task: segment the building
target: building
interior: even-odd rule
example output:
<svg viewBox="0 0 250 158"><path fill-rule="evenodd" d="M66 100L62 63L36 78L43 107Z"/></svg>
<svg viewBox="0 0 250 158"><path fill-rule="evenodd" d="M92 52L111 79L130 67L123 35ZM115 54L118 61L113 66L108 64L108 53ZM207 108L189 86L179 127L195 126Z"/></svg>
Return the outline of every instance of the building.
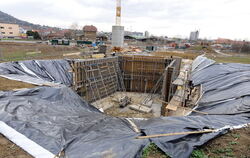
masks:
<svg viewBox="0 0 250 158"><path fill-rule="evenodd" d="M87 25L83 27L83 39L85 40L92 41L96 41L97 33L97 28L95 26L91 25Z"/></svg>
<svg viewBox="0 0 250 158"><path fill-rule="evenodd" d="M19 26L20 25L14 24L0 23L0 37L3 38L14 38L19 37L19 29L20 31Z"/></svg>
<svg viewBox="0 0 250 158"><path fill-rule="evenodd" d="M148 31L147 31L146 30L144 35L147 39L150 35Z"/></svg>
<svg viewBox="0 0 250 158"><path fill-rule="evenodd" d="M197 41L199 37L199 31L197 30L198 31L191 32L190 35L190 41Z"/></svg>
<svg viewBox="0 0 250 158"><path fill-rule="evenodd" d="M134 32L128 31L124 31L124 35L127 36L132 36L143 37L143 32Z"/></svg>

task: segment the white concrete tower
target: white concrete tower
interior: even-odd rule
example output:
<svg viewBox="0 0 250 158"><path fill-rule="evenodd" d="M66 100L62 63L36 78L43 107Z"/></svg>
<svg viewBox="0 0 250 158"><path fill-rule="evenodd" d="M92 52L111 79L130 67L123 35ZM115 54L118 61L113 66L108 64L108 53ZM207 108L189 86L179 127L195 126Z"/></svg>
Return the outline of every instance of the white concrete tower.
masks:
<svg viewBox="0 0 250 158"><path fill-rule="evenodd" d="M112 27L112 46L115 47L123 47L124 43L124 28L125 27L121 26L121 0L116 0L116 25Z"/></svg>

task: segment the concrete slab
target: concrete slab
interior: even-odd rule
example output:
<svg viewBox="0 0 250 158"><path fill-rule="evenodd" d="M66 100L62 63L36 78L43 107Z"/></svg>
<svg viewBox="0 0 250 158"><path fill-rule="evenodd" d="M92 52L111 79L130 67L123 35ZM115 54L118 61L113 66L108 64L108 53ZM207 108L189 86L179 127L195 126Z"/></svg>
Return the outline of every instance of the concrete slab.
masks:
<svg viewBox="0 0 250 158"><path fill-rule="evenodd" d="M149 108L145 106L138 104L136 105L130 105L129 107L130 109L145 113L150 113L152 110L152 108Z"/></svg>

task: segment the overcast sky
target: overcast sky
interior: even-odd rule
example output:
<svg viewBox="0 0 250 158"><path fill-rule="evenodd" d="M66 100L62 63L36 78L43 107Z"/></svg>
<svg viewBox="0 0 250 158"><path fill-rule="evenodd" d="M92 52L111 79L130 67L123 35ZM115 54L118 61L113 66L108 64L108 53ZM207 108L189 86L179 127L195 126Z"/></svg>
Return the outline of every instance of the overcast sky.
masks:
<svg viewBox="0 0 250 158"><path fill-rule="evenodd" d="M188 37L191 31L198 29L202 38L208 38L208 39L221 37L242 40L246 39L250 40L250 0L122 0L122 25L124 25L126 30L143 32L147 30L152 34L157 35L165 35L171 37L175 36ZM23 20L38 24L65 28L69 28L71 24L76 22L81 26L88 24L96 25L99 31L111 31L111 27L115 22L115 0L1 0L0 5L0 10Z"/></svg>

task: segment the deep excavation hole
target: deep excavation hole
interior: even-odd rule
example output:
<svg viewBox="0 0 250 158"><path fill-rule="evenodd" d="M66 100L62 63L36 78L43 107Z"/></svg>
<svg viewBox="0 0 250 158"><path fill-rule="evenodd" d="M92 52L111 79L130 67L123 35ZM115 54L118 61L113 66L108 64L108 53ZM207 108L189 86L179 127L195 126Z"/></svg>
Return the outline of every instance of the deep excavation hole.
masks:
<svg viewBox="0 0 250 158"><path fill-rule="evenodd" d="M181 58L173 57L166 58L153 56L126 55L126 56L113 57L109 58L89 60L81 60L72 62L71 65L73 69L74 88L78 94L97 108L109 115L118 117L139 118L148 118L166 116L168 112L166 109L166 102L169 102L176 92L177 86L173 84L179 75L181 66Z"/></svg>

